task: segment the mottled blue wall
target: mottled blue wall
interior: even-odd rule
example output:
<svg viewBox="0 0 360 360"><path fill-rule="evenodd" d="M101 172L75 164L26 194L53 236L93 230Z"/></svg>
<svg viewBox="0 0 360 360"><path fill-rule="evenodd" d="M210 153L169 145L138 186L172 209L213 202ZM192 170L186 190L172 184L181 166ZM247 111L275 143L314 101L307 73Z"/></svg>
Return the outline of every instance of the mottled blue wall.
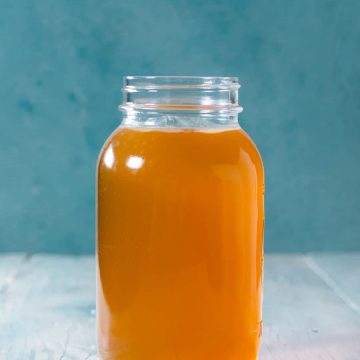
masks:
<svg viewBox="0 0 360 360"><path fill-rule="evenodd" d="M280 0L146 0L60 0L56 1L38 0L0 0L0 251L11 251L88 253L94 251L94 193L96 156L103 142L121 120L116 108L120 101L121 76L126 75L239 75L242 85L240 100L246 110L240 119L243 126L254 139L263 155L266 171L267 207L266 250L274 251L360 250L360 1L354 0Z"/></svg>

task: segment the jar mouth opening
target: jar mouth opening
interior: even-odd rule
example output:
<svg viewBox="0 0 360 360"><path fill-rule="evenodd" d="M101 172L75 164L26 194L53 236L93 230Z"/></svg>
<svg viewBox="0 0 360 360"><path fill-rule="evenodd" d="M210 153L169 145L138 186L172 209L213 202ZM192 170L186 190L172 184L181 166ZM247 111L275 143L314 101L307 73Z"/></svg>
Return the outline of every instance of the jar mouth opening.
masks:
<svg viewBox="0 0 360 360"><path fill-rule="evenodd" d="M141 90L169 90L173 89L184 90L188 89L191 90L199 89L208 90L236 90L240 87L239 82L237 77L225 77L203 76L205 77L197 76L124 76L123 81L124 86L123 90L129 92Z"/></svg>

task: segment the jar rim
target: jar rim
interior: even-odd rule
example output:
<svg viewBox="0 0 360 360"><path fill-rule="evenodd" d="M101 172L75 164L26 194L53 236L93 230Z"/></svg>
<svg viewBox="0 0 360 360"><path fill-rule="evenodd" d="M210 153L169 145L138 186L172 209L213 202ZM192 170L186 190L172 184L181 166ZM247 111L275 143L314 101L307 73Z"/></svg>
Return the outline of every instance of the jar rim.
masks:
<svg viewBox="0 0 360 360"><path fill-rule="evenodd" d="M124 91L132 91L142 89L150 90L165 89L188 89L192 90L197 89L238 89L240 86L238 78L228 76L224 77L216 76L127 76L123 77Z"/></svg>

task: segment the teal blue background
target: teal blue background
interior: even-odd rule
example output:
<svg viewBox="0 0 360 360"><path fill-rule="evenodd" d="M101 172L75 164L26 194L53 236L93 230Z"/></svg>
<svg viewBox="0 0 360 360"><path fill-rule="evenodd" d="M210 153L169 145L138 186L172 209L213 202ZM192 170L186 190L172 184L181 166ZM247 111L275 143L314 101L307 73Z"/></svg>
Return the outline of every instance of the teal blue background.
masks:
<svg viewBox="0 0 360 360"><path fill-rule="evenodd" d="M224 75L239 76L242 86L239 99L245 110L239 121L255 141L263 156L266 172L266 250L286 252L360 250L360 1L354 0L288 0L153 0L103 0L16 1L0 0L0 251L16 251L70 253L88 253L94 251L94 200L96 158L103 142L120 121L117 105L121 102L121 78L125 75Z"/></svg>

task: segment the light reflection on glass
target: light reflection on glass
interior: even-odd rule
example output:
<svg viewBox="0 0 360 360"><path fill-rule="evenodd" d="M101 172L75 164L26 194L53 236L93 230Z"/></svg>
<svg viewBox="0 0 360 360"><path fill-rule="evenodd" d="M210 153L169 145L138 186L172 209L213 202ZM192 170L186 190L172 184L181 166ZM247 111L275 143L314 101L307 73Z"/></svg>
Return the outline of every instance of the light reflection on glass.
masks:
<svg viewBox="0 0 360 360"><path fill-rule="evenodd" d="M130 156L127 158L126 165L127 167L133 170L137 170L137 169L141 168L144 162L144 159L138 156Z"/></svg>
<svg viewBox="0 0 360 360"><path fill-rule="evenodd" d="M114 154L112 146L110 146L106 151L104 157L104 161L105 165L109 168L112 168L114 163Z"/></svg>

